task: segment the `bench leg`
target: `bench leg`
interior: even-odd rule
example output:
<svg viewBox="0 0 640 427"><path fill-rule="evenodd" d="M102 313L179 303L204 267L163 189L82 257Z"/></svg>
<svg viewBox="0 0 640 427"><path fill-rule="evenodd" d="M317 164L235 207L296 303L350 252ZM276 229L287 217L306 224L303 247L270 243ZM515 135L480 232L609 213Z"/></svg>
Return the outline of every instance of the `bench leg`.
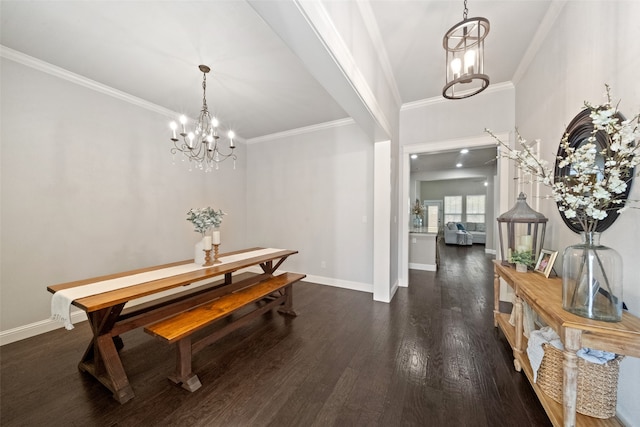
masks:
<svg viewBox="0 0 640 427"><path fill-rule="evenodd" d="M293 285L289 285L285 287L285 302L282 306L278 308L278 313L289 315L294 317L298 315L293 309Z"/></svg>
<svg viewBox="0 0 640 427"><path fill-rule="evenodd" d="M177 361L175 374L169 377L169 380L177 384L181 384L182 388L187 390L193 392L200 388L201 384L198 377L193 373L191 364L192 356L191 337L185 337L177 342L176 347L176 361Z"/></svg>

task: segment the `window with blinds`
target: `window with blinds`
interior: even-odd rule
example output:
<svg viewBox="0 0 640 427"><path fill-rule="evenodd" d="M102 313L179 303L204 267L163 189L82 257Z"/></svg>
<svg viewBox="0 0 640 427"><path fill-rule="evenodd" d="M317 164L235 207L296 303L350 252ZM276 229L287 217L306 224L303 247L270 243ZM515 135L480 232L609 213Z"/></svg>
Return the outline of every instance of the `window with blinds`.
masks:
<svg viewBox="0 0 640 427"><path fill-rule="evenodd" d="M444 196L444 220L445 224L449 222L461 222L463 210L462 209L462 196Z"/></svg>
<svg viewBox="0 0 640 427"><path fill-rule="evenodd" d="M485 195L466 195L466 221L476 223L485 223Z"/></svg>

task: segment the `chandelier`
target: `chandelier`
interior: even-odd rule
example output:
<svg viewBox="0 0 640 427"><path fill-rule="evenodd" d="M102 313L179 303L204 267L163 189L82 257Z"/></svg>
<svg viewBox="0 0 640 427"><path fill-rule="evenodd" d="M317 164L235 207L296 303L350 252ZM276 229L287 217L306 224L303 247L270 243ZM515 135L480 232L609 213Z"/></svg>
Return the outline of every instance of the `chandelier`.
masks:
<svg viewBox="0 0 640 427"><path fill-rule="evenodd" d="M443 46L446 52L446 83L443 89L443 96L448 99L461 99L470 97L483 91L489 84L489 78L484 72L484 41L490 29L489 21L484 17L468 18L467 0L464 0L463 20L449 29L443 39Z"/></svg>
<svg viewBox="0 0 640 427"><path fill-rule="evenodd" d="M198 120L193 131L187 132L187 119L185 115L180 116L179 120L181 128L178 134L178 125L174 120L170 124L172 135L171 140L175 146L171 150L172 154L182 153L190 163L190 167L193 161L196 168L208 172L218 168L219 163L229 158L234 159L234 170L236 158L234 151L236 147L233 140L235 136L234 132L230 130L227 135L229 142L230 153L226 154L221 152L218 143L219 138L218 131L219 121L209 113L206 98L206 76L210 71L210 67L200 64L199 69L203 74L203 103Z"/></svg>

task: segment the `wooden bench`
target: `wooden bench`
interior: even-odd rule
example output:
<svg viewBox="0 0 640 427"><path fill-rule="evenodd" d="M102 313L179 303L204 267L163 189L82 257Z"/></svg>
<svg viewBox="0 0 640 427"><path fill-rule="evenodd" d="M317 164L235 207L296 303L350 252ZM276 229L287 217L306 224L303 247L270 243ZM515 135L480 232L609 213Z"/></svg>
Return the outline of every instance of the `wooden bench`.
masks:
<svg viewBox="0 0 640 427"><path fill-rule="evenodd" d="M192 392L201 387L199 379L192 371L192 355L196 353L205 347L275 307L281 305L277 312L289 315L295 316L292 306L292 285L307 276L303 274L289 273L284 273L277 276L272 276L255 284L208 302L145 327L145 332L157 337L168 343L177 343L177 352L176 373L168 378L175 383ZM191 335L219 320L227 317L246 306L263 300L267 301L264 305L260 305L254 310L244 315L192 344Z"/></svg>

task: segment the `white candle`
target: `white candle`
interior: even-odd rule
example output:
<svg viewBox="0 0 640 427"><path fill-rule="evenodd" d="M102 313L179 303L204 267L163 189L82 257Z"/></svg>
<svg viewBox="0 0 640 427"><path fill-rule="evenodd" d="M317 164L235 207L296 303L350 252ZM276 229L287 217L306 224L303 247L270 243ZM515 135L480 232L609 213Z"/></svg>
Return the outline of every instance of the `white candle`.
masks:
<svg viewBox="0 0 640 427"><path fill-rule="evenodd" d="M532 236L530 235L525 235L521 237L521 244L527 248L527 250L531 250L532 248Z"/></svg>
<svg viewBox="0 0 640 427"><path fill-rule="evenodd" d="M213 244L219 245L220 243L220 232L218 231L213 231L212 235L213 239Z"/></svg>
<svg viewBox="0 0 640 427"><path fill-rule="evenodd" d="M228 137L230 141L230 148L233 149L235 148L235 143L234 145L233 138L235 137L235 133L233 131L229 131L228 133Z"/></svg>
<svg viewBox="0 0 640 427"><path fill-rule="evenodd" d="M179 119L182 126L182 134L186 134L186 125L187 119L185 115L181 115Z"/></svg>
<svg viewBox="0 0 640 427"><path fill-rule="evenodd" d="M212 248L212 237L210 236L205 236L204 239L204 249L207 250L211 250Z"/></svg>

